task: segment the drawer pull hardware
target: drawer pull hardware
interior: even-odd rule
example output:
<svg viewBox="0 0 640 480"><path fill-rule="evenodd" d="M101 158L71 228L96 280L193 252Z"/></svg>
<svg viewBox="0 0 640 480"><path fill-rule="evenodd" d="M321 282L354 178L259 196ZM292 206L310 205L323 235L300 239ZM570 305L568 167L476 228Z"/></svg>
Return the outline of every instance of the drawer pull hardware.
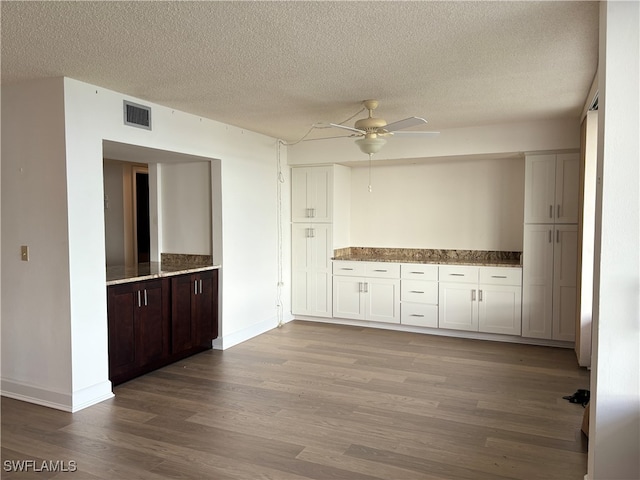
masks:
<svg viewBox="0 0 640 480"><path fill-rule="evenodd" d="M414 317L424 317L424 315L420 314L412 314L409 316Z"/></svg>
<svg viewBox="0 0 640 480"><path fill-rule="evenodd" d="M501 278L505 279L508 277L504 275L493 275L490 277L495 278Z"/></svg>
<svg viewBox="0 0 640 480"><path fill-rule="evenodd" d="M560 241L559 235L560 237L560 231L558 230L556 230L556 243L559 243Z"/></svg>
<svg viewBox="0 0 640 480"><path fill-rule="evenodd" d="M482 290L479 290L479 301L483 301L483 294Z"/></svg>
<svg viewBox="0 0 640 480"><path fill-rule="evenodd" d="M472 296L472 301L476 301L476 290L474 289L470 292L472 293L471 298Z"/></svg>
<svg viewBox="0 0 640 480"><path fill-rule="evenodd" d="M560 218L561 207L559 203L557 206L557 218Z"/></svg>
<svg viewBox="0 0 640 480"><path fill-rule="evenodd" d="M144 305L146 306L148 305L147 296L147 291L145 288L144 293Z"/></svg>
<svg viewBox="0 0 640 480"><path fill-rule="evenodd" d="M339 269L344 270L351 271L354 269L352 268L342 267Z"/></svg>
<svg viewBox="0 0 640 480"><path fill-rule="evenodd" d="M141 307L141 294L140 290L137 291L138 301L138 307Z"/></svg>
<svg viewBox="0 0 640 480"><path fill-rule="evenodd" d="M194 295L197 295L198 293L197 284L197 280L194 280Z"/></svg>
<svg viewBox="0 0 640 480"><path fill-rule="evenodd" d="M200 286L200 290L199 292L201 295L203 291L202 288L202 280L201 278L199 282Z"/></svg>
<svg viewBox="0 0 640 480"><path fill-rule="evenodd" d="M376 269L373 271L378 272L387 272L387 270L385 269Z"/></svg>
<svg viewBox="0 0 640 480"><path fill-rule="evenodd" d="M548 243L552 243L552 230L549 230L548 234L549 233Z"/></svg>
<svg viewBox="0 0 640 480"><path fill-rule="evenodd" d="M426 272L414 271L409 272L412 274L423 274Z"/></svg>
<svg viewBox="0 0 640 480"><path fill-rule="evenodd" d="M448 275L453 276L465 276L465 274L461 273L451 273Z"/></svg>
<svg viewBox="0 0 640 480"><path fill-rule="evenodd" d="M410 292L410 293L423 294L426 292L422 291L417 291L413 290L411 291Z"/></svg>
<svg viewBox="0 0 640 480"><path fill-rule="evenodd" d="M552 218L553 216L553 207L554 206L550 205L549 210L549 217Z"/></svg>

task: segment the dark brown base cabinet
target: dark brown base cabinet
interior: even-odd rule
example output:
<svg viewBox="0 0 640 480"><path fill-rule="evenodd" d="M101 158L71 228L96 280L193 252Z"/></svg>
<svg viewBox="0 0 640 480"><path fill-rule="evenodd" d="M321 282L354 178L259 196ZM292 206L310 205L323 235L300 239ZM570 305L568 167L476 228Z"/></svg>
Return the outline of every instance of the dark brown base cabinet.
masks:
<svg viewBox="0 0 640 480"><path fill-rule="evenodd" d="M130 283L107 286L109 343L109 379L115 385L119 384L190 355L212 348L212 342L218 335L217 302L218 292L217 269L196 273Z"/></svg>

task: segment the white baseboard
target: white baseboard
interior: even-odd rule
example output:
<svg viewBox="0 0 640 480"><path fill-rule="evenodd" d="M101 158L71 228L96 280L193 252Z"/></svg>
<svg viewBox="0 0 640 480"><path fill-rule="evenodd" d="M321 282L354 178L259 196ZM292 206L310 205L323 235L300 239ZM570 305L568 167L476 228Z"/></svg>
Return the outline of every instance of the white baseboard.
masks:
<svg viewBox="0 0 640 480"><path fill-rule="evenodd" d="M412 326L397 324L348 319L304 316L296 315L294 319L297 320L318 322L372 328L443 336L504 342L543 346L550 346L564 348L573 348L574 344L570 342L530 338L508 335L486 333L465 331Z"/></svg>
<svg viewBox="0 0 640 480"><path fill-rule="evenodd" d="M70 394L70 393L41 388L37 386L14 380L2 379L0 395L10 398L64 411L73 413L107 399L113 397L111 381L106 381Z"/></svg>
<svg viewBox="0 0 640 480"><path fill-rule="evenodd" d="M115 396L112 391L112 383L108 380L80 390L73 393L73 406L71 411L75 412L96 404Z"/></svg>
<svg viewBox="0 0 640 480"><path fill-rule="evenodd" d="M236 332L218 337L213 342L213 348L219 350L225 350L273 329L278 327L278 317L273 317ZM283 323L287 323L293 319L293 316L289 315L285 315L283 319Z"/></svg>

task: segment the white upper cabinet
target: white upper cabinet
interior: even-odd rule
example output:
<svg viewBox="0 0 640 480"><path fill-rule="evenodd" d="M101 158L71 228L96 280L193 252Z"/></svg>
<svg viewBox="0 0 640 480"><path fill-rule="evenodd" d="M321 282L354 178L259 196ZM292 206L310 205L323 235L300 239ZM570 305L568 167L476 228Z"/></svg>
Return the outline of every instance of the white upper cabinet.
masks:
<svg viewBox="0 0 640 480"><path fill-rule="evenodd" d="M526 158L525 175L525 210L524 221L528 224L556 223L560 224L577 223L579 211L579 153L570 153L568 154L529 155Z"/></svg>
<svg viewBox="0 0 640 480"><path fill-rule="evenodd" d="M333 181L333 169L330 167L298 167L292 168L291 195L291 208L292 222L307 222L328 223L332 223Z"/></svg>

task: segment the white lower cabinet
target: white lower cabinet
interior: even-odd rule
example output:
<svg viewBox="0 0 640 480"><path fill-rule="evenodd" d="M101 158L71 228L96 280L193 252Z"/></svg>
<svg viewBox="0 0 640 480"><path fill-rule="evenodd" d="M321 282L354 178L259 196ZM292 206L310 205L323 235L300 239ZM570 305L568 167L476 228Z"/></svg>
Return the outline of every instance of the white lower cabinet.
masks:
<svg viewBox="0 0 640 480"><path fill-rule="evenodd" d="M332 231L331 224L292 224L292 313L296 314L323 317L332 317L332 290L331 239Z"/></svg>
<svg viewBox="0 0 640 480"><path fill-rule="evenodd" d="M577 305L577 225L525 225L524 234L523 275L523 336L533 338L574 341Z"/></svg>
<svg viewBox="0 0 640 480"><path fill-rule="evenodd" d="M440 265L439 302L439 328L516 335L521 334L521 269L516 267L481 267Z"/></svg>
<svg viewBox="0 0 640 480"><path fill-rule="evenodd" d="M376 262L333 261L333 316L339 318L365 320L388 323L400 323L400 293L399 264Z"/></svg>
<svg viewBox="0 0 640 480"><path fill-rule="evenodd" d="M405 325L438 328L438 265L412 264L401 264L401 324Z"/></svg>

